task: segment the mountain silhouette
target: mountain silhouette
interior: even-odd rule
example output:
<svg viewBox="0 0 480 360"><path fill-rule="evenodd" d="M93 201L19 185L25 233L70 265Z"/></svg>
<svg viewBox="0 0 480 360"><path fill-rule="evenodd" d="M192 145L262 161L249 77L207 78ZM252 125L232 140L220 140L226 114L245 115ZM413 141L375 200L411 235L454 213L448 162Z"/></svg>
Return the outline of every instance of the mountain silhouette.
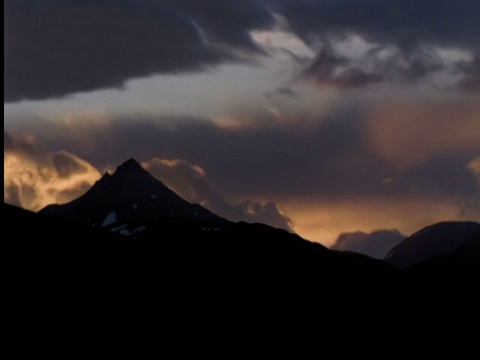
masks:
<svg viewBox="0 0 480 360"><path fill-rule="evenodd" d="M184 200L142 168L140 164L134 159L129 159L117 168L113 174L105 173L84 195L69 203L61 205L50 205L39 212L43 214L67 219L81 224L109 229L124 235L136 234L144 230L148 226L175 221L206 221L210 223L222 223L223 219L197 204L191 204Z"/></svg>
<svg viewBox="0 0 480 360"><path fill-rule="evenodd" d="M471 238L471 239L452 252L447 254L442 254L426 260L414 266L409 269L412 273L419 274L429 278L436 277L454 276L458 278L464 278L479 277L480 271L480 226Z"/></svg>
<svg viewBox="0 0 480 360"><path fill-rule="evenodd" d="M199 276L215 279L226 274L235 278L247 279L257 283L257 277L271 276L273 281L281 282L282 276L304 277L324 273L332 274L333 278L374 280L397 271L382 261L372 259L364 255L331 251L320 244L311 242L287 231L261 224L235 223L214 214L197 204L191 204L177 195L143 169L137 161L130 159L118 167L113 174L106 174L84 195L67 204L49 206L40 211L38 215L75 225L71 229L91 227L102 231L95 236L98 240L106 230L126 240L119 242L115 239L115 245L128 241L131 256L153 264L160 260L164 266L167 262L176 268L180 266Z"/></svg>
<svg viewBox="0 0 480 360"><path fill-rule="evenodd" d="M387 257L387 262L356 253L330 250L320 244L311 242L287 231L261 224L235 223L218 216L199 205L187 202L143 169L137 161L130 159L118 167L113 174L106 174L82 196L67 204L49 206L35 214L7 206L7 223L23 223L16 231L20 235L22 230L30 228L38 229L39 236L61 244L58 248L64 250L71 244L70 256L74 257L73 263L93 258L89 251L95 252L95 267L103 269L106 263L111 267L124 266L119 262L127 261L130 266L141 268L147 267L146 272L158 273L158 266L168 273L172 271L186 282L207 281L218 287L225 275L233 282L247 282L261 286L264 282L281 284L288 279L294 283L301 281L317 281L320 276L323 283L341 281L349 283L364 283L396 279L403 274L436 274L435 269L447 269L442 273L448 276L458 273L452 270L457 260L476 247L476 243L454 256L429 262L443 252L437 251L434 242L422 233L439 234L444 233L444 225L435 225L409 237L393 249ZM472 235L475 223L446 225L448 239L459 242L452 251L467 243ZM410 267L410 273L395 269L392 265L402 268ZM399 267L396 259L400 259L407 265ZM411 267L416 264L425 262L425 266ZM473 259L478 259L478 254L472 254ZM445 266L447 260L451 265Z"/></svg>
<svg viewBox="0 0 480 360"><path fill-rule="evenodd" d="M476 243L480 243L480 236L477 235L480 228L480 223L474 222L442 222L424 228L408 237L389 252L385 258L387 262L399 268L408 268L438 256L451 254L469 242ZM476 252L471 254L478 257L476 258L480 263L480 253ZM473 244L470 248L474 249Z"/></svg>

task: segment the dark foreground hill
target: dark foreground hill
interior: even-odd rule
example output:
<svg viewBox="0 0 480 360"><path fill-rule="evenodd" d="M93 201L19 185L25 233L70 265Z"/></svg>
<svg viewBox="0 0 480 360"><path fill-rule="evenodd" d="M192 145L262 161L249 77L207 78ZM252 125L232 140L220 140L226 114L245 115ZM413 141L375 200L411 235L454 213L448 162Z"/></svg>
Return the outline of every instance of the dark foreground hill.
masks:
<svg viewBox="0 0 480 360"><path fill-rule="evenodd" d="M207 228L197 221L187 222L182 219L170 220L153 225L141 232L141 239L110 232L103 228L91 227L41 214L36 214L4 204L4 219L15 230L13 240L20 246L19 255L28 266L35 264L36 271L52 271L51 276L60 278L71 272L84 276L99 276L103 271L140 276L139 282L171 277L172 281L187 282L196 280L217 285L236 282L266 285L291 281L300 282L304 279L317 278L326 283L333 281L382 281L385 277L394 276L399 272L385 263L362 255L331 251L319 244L310 242L286 231L259 224L233 223L223 220L221 228Z"/></svg>
<svg viewBox="0 0 480 360"><path fill-rule="evenodd" d="M82 348L86 337L94 337L101 342L110 334L118 336L140 332L142 337L158 342L158 333L162 332L161 343L170 345L170 339L194 339L208 334L213 327L215 334L231 340L235 337L231 331L263 332L258 323L280 329L288 321L310 321L314 315L317 319L311 324L328 332L349 330L343 324L356 324L360 327L369 322L398 325L403 313L411 314L410 309L420 310L423 320L429 311L434 318L445 318L445 306L440 315L430 310L431 303L439 304L453 293L465 310L465 289L477 289L468 280L466 288L460 285L461 276L471 277L475 269L458 272L458 261L469 257L475 259L478 253L477 242L472 242L445 259L439 258L409 270L397 269L383 261L352 253L332 251L319 244L310 242L286 231L259 224L234 223L213 214L199 205L189 204L153 178L136 163L129 161L111 175L106 176L83 196L69 204L50 207L36 214L5 204L3 208L3 240L12 247L5 253L8 258L7 278L10 283L8 297L20 310L15 312L17 326L28 329L43 347L45 337L53 339L55 349L60 338L63 343L80 338L74 348ZM240 341L233 349L243 346ZM54 325L55 332L47 331ZM456 317L460 307L455 306Z"/></svg>
<svg viewBox="0 0 480 360"><path fill-rule="evenodd" d="M165 219L135 234L127 236L112 232L108 229L88 226L43 214L36 214L4 204L3 211L4 241L13 247L6 252L8 259L7 271L9 310L15 309L15 326L8 329L20 334L37 352L64 353L58 343L81 352L97 344L118 350L127 348L133 340L158 344L164 350L188 347L200 339L207 339L215 344L219 341L231 351L246 346L245 340L234 335L238 331L261 336L283 331L294 332L306 323L332 335L353 327L355 336L368 322L373 322L377 332L417 322L432 325L438 320L471 315L476 303L469 290L476 291L475 282L459 284L452 269L436 270L445 262L441 259L409 271L398 270L382 261L351 253L335 252L285 231L258 224L234 223L223 220L219 227L209 228L197 220ZM464 256L471 256L470 249L458 250ZM121 345L111 339L122 339ZM455 260L450 264L456 269Z"/></svg>

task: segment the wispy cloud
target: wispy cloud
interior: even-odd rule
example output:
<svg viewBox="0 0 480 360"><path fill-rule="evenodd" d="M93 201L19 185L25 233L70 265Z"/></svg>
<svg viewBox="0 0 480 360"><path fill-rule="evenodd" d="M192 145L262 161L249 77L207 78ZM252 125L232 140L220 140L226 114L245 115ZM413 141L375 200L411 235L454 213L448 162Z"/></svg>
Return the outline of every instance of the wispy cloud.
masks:
<svg viewBox="0 0 480 360"><path fill-rule="evenodd" d="M185 199L193 203L198 203L215 213L220 214L228 219L236 222L241 221L262 223L287 230L292 231L292 220L280 209L279 204L272 201L264 203L257 201L247 200L233 201L228 199L227 195L222 192L218 187L214 186L203 168L180 159L169 160L156 157L152 159L142 162L142 165L153 175Z"/></svg>
<svg viewBox="0 0 480 360"><path fill-rule="evenodd" d="M475 91L478 75L477 64L478 60L473 52L464 49L447 47L425 43L410 44L406 46L390 43L368 42L357 34L348 33L340 37L324 37L320 51L301 74L299 79L312 80L323 86L333 86L344 89L350 89L368 86L375 87L380 90L397 86L412 86L432 90L444 90L459 91L464 90Z"/></svg>

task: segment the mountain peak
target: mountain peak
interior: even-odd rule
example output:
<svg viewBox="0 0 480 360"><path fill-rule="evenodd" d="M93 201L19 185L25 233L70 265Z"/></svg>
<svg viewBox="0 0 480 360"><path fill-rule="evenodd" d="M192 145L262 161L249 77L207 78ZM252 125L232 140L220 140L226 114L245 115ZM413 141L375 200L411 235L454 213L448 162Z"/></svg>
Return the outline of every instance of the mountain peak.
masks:
<svg viewBox="0 0 480 360"><path fill-rule="evenodd" d="M117 167L117 171L121 169L143 169L139 162L137 162L134 158L130 158L122 164Z"/></svg>
<svg viewBox="0 0 480 360"><path fill-rule="evenodd" d="M129 177L127 178L133 178L138 180L141 178L149 178L153 179L150 173L141 166L141 164L134 159L132 157L117 167L115 171L110 177L114 179ZM160 182L157 179L156 182Z"/></svg>
<svg viewBox="0 0 480 360"><path fill-rule="evenodd" d="M131 158L117 167L115 172L111 175L107 173L88 190L85 194L69 203L45 208L41 211L47 214L70 218L72 220L85 224L95 223L98 227L105 223L114 224L134 224L143 226L156 223L163 219L218 219L219 217L199 205L191 204L179 196L154 177L138 163L135 159Z"/></svg>
<svg viewBox="0 0 480 360"><path fill-rule="evenodd" d="M153 178L149 172L145 170L135 159L131 158L121 164L117 166L116 170L112 173L105 172L101 178L97 183L109 186L112 182L116 182L122 184L128 184L128 186L131 186L133 182L147 179L151 182ZM159 182L157 179L155 182Z"/></svg>

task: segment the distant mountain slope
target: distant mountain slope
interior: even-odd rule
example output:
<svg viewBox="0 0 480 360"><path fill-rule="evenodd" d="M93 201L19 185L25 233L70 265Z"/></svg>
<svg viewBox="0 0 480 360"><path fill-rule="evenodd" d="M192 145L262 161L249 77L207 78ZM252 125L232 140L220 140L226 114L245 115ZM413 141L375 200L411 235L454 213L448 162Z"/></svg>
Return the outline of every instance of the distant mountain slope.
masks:
<svg viewBox="0 0 480 360"><path fill-rule="evenodd" d="M435 276L436 278L447 276L445 275L466 278L474 277L476 278L480 278L480 227L469 241L451 253L446 255L440 255L422 262L412 267L411 270L413 273L431 277Z"/></svg>
<svg viewBox="0 0 480 360"><path fill-rule="evenodd" d="M447 255L452 254L470 241L475 242L480 242L480 237L477 236L480 223L474 222L444 222L429 226L415 233L407 238L389 252L385 258L387 262L399 268L407 268L441 255Z"/></svg>
<svg viewBox="0 0 480 360"><path fill-rule="evenodd" d="M333 250L350 251L360 253L379 259L383 259L391 249L405 239L405 236L396 230L378 230L371 233L358 232L344 233L340 234L333 246L329 247Z"/></svg>

